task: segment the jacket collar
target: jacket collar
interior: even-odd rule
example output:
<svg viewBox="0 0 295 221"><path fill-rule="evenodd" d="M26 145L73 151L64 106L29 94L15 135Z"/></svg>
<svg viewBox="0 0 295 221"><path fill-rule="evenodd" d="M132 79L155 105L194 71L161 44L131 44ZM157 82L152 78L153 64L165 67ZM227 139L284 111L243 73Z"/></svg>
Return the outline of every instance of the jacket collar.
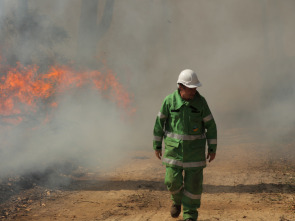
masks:
<svg viewBox="0 0 295 221"><path fill-rule="evenodd" d="M186 103L187 103L192 106L196 108L197 108L199 102L200 96L199 92L197 91L195 95L193 100L189 101L186 101L182 99L180 95L178 90L177 89L174 93L175 97L174 107L175 109L179 109L180 107Z"/></svg>

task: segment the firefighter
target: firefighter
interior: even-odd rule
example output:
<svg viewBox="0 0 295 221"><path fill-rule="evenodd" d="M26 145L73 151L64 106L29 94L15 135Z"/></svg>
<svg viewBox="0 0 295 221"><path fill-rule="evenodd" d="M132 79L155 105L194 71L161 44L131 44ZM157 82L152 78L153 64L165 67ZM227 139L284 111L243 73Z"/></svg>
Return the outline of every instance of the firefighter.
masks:
<svg viewBox="0 0 295 221"><path fill-rule="evenodd" d="M160 111L157 116L153 133L154 134L153 145L156 157L160 159L166 167L165 184L170 192L173 203L170 212L172 217L177 218L181 211L181 206L183 206L183 219L187 221L195 221L198 217L198 213L197 209L200 207L200 203L202 191L203 177L203 170L206 166L206 156L205 152L206 142L208 147L207 159L211 162L216 157L217 139L217 131L215 122L205 98L196 90L201 84L196 74L193 70L187 69L180 72L177 83L179 88L165 98ZM164 154L162 158L162 141L164 137L165 149Z"/></svg>

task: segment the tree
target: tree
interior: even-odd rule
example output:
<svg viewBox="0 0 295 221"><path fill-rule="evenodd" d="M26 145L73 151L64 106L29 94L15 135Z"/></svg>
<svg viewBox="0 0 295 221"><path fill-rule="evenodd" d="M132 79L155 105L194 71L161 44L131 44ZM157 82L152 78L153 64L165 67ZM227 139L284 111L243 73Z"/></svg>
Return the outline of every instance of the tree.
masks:
<svg viewBox="0 0 295 221"><path fill-rule="evenodd" d="M97 24L98 16L98 7L102 1L96 0L82 0L81 13L79 25L78 48L78 55L77 57L79 61L86 65L92 66L95 64L95 60L97 44L109 28L112 20L113 12L114 0L109 0L105 1L103 13L100 17L99 24Z"/></svg>

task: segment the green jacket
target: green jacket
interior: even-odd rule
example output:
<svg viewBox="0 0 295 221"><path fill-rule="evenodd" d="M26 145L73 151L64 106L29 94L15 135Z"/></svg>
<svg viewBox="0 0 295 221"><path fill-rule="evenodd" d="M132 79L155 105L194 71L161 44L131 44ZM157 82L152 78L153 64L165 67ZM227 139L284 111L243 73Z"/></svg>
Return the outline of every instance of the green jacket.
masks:
<svg viewBox="0 0 295 221"><path fill-rule="evenodd" d="M162 161L166 166L186 168L186 169L206 166L205 148L207 140L208 153L215 153L217 146L217 131L215 122L207 103L204 97L197 92L193 100L189 101L183 100L179 94L178 89L166 97L164 101L155 123L154 130L153 148L156 150L162 150L162 141L164 137L165 151Z"/></svg>

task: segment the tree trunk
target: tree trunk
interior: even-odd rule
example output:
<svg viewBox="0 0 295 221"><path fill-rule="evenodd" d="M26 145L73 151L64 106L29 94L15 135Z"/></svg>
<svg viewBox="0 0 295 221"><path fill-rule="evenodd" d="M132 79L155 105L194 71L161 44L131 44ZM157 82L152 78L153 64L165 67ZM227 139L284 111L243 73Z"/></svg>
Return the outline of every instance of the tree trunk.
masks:
<svg viewBox="0 0 295 221"><path fill-rule="evenodd" d="M107 31L111 23L113 10L114 0L106 0L105 5L99 24L97 24L98 16L98 8L101 2L102 1L96 0L83 0L82 2L80 20L79 26L78 45L77 58L79 62L90 67L95 65L96 61L96 50L98 42Z"/></svg>

